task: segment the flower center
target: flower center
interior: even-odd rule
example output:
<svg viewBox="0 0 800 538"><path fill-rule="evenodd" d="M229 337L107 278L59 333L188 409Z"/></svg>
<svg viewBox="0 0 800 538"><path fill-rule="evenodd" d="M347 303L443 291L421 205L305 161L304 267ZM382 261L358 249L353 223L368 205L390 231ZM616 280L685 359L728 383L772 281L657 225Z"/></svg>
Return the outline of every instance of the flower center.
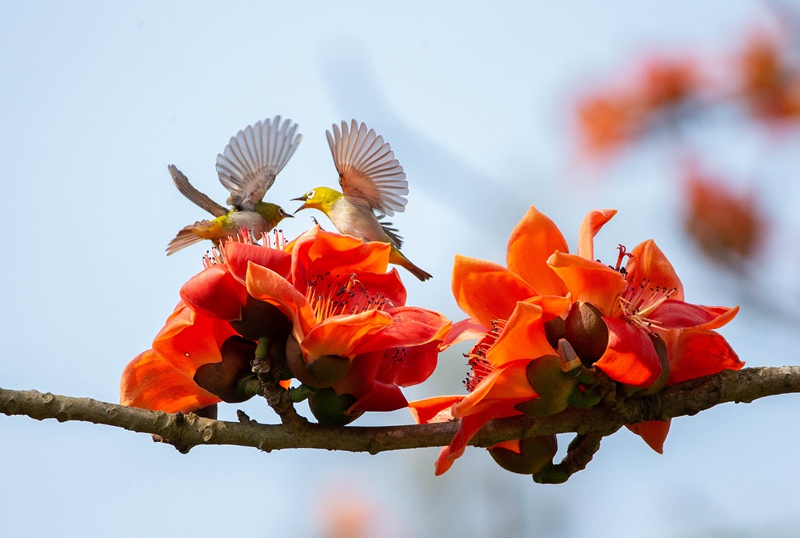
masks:
<svg viewBox="0 0 800 538"><path fill-rule="evenodd" d="M471 369L464 381L464 384L468 392L473 392L481 381L494 370L494 366L487 360L486 355L502 333L508 321L499 319L491 321L492 329L485 334L475 345L470 352L464 355L468 360L468 364Z"/></svg>
<svg viewBox="0 0 800 538"><path fill-rule="evenodd" d="M388 302L380 292L370 293L357 278L355 274L350 275L343 281L340 275L334 276L330 272L320 275L316 275L307 282L306 298L314 313L318 323L327 318L338 315L351 315L373 310L383 310Z"/></svg>
<svg viewBox="0 0 800 538"><path fill-rule="evenodd" d="M630 278L626 278L628 286L618 299L618 307L622 313L622 316L630 322L648 331L651 324L659 325L661 323L649 317L659 306L665 302L676 289L659 286L653 286L650 279L643 279L637 286Z"/></svg>

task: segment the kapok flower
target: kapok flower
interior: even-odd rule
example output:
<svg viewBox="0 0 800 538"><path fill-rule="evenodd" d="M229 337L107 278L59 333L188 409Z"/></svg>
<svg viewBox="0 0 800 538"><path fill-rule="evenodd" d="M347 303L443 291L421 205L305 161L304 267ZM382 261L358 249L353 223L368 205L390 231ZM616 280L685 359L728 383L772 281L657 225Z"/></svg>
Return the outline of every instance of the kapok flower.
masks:
<svg viewBox="0 0 800 538"><path fill-rule="evenodd" d="M608 341L605 351L592 365L616 381L637 388L649 388L661 375L664 367L651 338L654 327L661 330L684 329L708 324L717 320L726 323L738 312L738 308L700 306L685 302L682 284L669 261L652 240L647 240L628 252L622 247L616 264L613 268L593 260L593 239L602 226L617 213L613 210L589 212L581 227L578 255L556 252L548 259L548 263L563 281L574 301L589 304L596 308L608 330ZM629 260L623 269L622 262L626 256Z"/></svg>
<svg viewBox="0 0 800 538"><path fill-rule="evenodd" d="M154 340L152 349L141 354L128 364L123 373L120 390L121 404L169 412L193 411L221 401L241 401L249 395L240 394L238 380L249 373L249 360L254 355L255 345L252 341L265 334L273 336L288 335L290 323L274 306L256 301L248 295L243 282L249 264L268 266L279 274L288 275L291 264L291 254L281 249L283 240L265 237L263 246L250 243L245 232L237 240L228 240L220 246L220 255L206 257L204 270L187 282L181 290L182 300Z"/></svg>
<svg viewBox="0 0 800 538"><path fill-rule="evenodd" d="M481 338L469 355L472 372L466 383L470 395L435 398L409 404L419 422L437 421L451 417L462 418L459 432L437 460L436 474L444 473L461 453L469 440L488 420L530 411L540 415L558 412L570 404L575 387L561 377L560 360L553 347L562 338L572 345L586 367L595 367L615 381L634 388L658 390L668 381L667 356L657 350L659 334L670 331L703 330L721 327L735 315L739 308L697 306L683 301L683 287L671 265L653 241L645 241L628 253L623 247L614 269L594 260L594 237L616 210L590 211L581 226L577 255L569 254L565 239L552 221L532 207L512 234L508 249L508 268L489 262L457 256L453 276L453 292L459 305L471 318L455 325L445 344L478 334Z"/></svg>
<svg viewBox="0 0 800 538"><path fill-rule="evenodd" d="M693 167L688 170L684 186L687 203L683 216L683 226L703 253L713 260L738 270L742 261L751 258L756 252L764 233L765 220L760 214L753 193L736 193L725 182L712 178Z"/></svg>
<svg viewBox="0 0 800 538"><path fill-rule="evenodd" d="M396 269L387 272L391 246L385 243L367 242L352 237L324 231L317 227L300 236L293 244L290 273L284 276L266 267L249 264L246 277L247 292L255 299L275 306L292 321L292 339L299 349L299 353L291 351L292 341L287 346L287 359L294 375L302 382L317 388L333 387L337 394L347 393L356 399L346 412L403 407L405 402L397 387L418 383L427 378L435 367L438 344L451 323L439 314L422 308L405 306L406 292Z"/></svg>
<svg viewBox="0 0 800 538"><path fill-rule="evenodd" d="M468 442L485 423L492 419L522 414L514 406L538 397L528 380L528 366L533 360L556 354L546 335L544 324L567 311L570 303L564 284L546 264L547 257L555 250L566 249L566 242L551 220L532 207L511 234L507 249L507 268L492 262L456 255L452 281L453 294L459 306L470 318L454 325L444 345L478 335L479 341L468 354L471 371L465 383L469 395L440 397L410 403L409 407L417 421L423 423L456 417L461 419L460 429L449 446L442 450L436 464L436 475L444 473L462 453Z"/></svg>

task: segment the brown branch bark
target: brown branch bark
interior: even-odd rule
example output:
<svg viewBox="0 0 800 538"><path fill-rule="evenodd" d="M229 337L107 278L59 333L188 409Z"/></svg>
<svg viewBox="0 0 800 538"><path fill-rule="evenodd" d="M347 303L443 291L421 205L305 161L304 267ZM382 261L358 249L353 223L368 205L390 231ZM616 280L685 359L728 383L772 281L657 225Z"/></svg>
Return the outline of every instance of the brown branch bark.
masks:
<svg viewBox="0 0 800 538"><path fill-rule="evenodd" d="M89 399L54 395L33 390L21 391L0 388L0 412L9 415L25 415L38 420L54 418L60 422L78 420L124 428L136 432L154 434L187 447L202 445L233 445L254 447L266 451L294 448L311 448L376 453L384 451L448 445L458 428L458 421L437 424L376 427L329 427L310 423L301 429L289 428L284 425L266 425L247 420L237 423L199 417L193 414L171 414L122 406ZM667 388L655 396L624 399L612 406L600 405L587 410L569 409L559 414L536 419L522 416L492 421L472 439L472 445L485 447L505 440L559 433L576 432L581 435L593 432L609 432L622 425L657 419L665 419L694 414L725 402L748 403L759 398L800 391L800 366L747 368L738 372L726 371L708 377L687 381Z"/></svg>

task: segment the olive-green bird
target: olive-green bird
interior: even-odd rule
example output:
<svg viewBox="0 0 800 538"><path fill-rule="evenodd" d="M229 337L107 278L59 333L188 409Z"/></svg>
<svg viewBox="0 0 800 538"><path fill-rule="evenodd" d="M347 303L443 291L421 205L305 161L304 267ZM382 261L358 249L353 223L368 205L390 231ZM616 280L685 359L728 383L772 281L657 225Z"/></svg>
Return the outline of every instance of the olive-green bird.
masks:
<svg viewBox="0 0 800 538"><path fill-rule="evenodd" d="M246 227L255 238L271 230L283 219L292 216L278 205L261 201L265 194L295 151L302 138L300 134L295 135L298 126L287 119L281 124L279 115L271 120L260 121L238 132L230 141L222 153L217 156L216 167L220 182L231 193L227 201L231 209L223 207L192 186L185 175L173 165L169 165L168 169L177 188L183 195L216 218L209 220L202 220L183 228L169 244L166 250L168 255L206 239L212 240L216 246L222 238L238 235L241 229Z"/></svg>
<svg viewBox="0 0 800 538"><path fill-rule="evenodd" d="M343 193L327 187L318 187L295 199L304 202L295 212L308 208L318 209L326 214L339 232L369 241L385 242L391 244L390 262L404 267L420 280L427 280L432 276L414 264L401 253L402 239L389 222L380 222L382 218L404 210L407 202L408 184L402 167L394 156L389 144L363 123L359 125L353 119L350 126L342 120L341 129L334 123L333 133L326 131L335 166L339 174L339 182Z"/></svg>

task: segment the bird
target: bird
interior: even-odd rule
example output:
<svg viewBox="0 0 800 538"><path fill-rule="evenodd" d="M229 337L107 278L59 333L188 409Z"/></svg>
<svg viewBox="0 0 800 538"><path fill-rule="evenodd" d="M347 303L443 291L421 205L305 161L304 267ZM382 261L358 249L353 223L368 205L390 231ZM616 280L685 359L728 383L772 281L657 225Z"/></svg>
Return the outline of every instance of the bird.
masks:
<svg viewBox="0 0 800 538"><path fill-rule="evenodd" d="M294 213L309 208L320 210L328 217L339 232L368 241L384 242L391 245L390 262L405 268L421 281L427 280L433 276L415 265L400 250L404 242L391 223L382 219L404 210L407 202L408 184L403 168L395 157L390 145L372 129L353 119L348 127L347 121L341 121L341 130L337 124L332 125L333 133L326 131L327 138L337 172L342 192L325 186L318 187L293 200L304 202Z"/></svg>
<svg viewBox="0 0 800 538"><path fill-rule="evenodd" d="M201 220L181 229L168 245L166 251L168 256L186 247L207 239L212 240L217 247L221 239L239 234L245 227L254 238L270 231L285 218L294 217L278 205L262 201L265 194L295 151L302 138L300 134L295 135L298 125L287 118L281 125L281 116L260 121L241 130L232 138L222 153L217 156L216 169L220 181L230 194L227 203L230 209L215 202L209 197L192 186L187 177L175 165L169 165L168 170L178 190L188 199L215 217L209 220Z"/></svg>

